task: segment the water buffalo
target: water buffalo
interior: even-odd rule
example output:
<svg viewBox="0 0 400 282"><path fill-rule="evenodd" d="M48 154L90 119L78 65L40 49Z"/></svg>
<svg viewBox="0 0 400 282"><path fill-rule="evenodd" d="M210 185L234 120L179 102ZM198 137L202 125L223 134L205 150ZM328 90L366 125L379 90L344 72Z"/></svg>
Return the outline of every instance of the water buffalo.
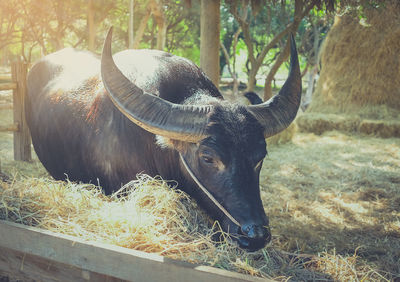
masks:
<svg viewBox="0 0 400 282"><path fill-rule="evenodd" d="M116 190L142 172L178 181L180 188L190 194L211 217L218 220L223 230L230 233L245 250L253 251L262 248L270 239L269 224L260 197L259 176L263 161L267 153L265 138L274 135L286 128L296 116L301 96L301 79L297 53L293 37L291 41L291 62L289 76L279 94L262 104L244 106L224 101L219 91L198 67L189 60L160 51L152 50L128 50L120 52L112 58L111 49L112 28L105 39L101 60L91 53L67 49L48 55L34 65L29 73L27 85L26 115L36 153L47 170L54 178L100 184L106 193Z"/></svg>

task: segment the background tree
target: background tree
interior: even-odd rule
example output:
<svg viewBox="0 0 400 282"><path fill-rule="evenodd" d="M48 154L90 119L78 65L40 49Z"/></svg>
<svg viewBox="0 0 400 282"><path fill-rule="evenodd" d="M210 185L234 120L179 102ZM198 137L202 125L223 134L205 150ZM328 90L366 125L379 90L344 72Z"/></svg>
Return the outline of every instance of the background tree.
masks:
<svg viewBox="0 0 400 282"><path fill-rule="evenodd" d="M128 31L128 48L132 49L134 44L134 0L130 0L129 3L129 12Z"/></svg>
<svg viewBox="0 0 400 282"><path fill-rule="evenodd" d="M319 56L322 43L329 29L333 23L333 14L327 14L314 8L310 13L306 19L306 23L299 28L299 34L301 38L299 49L299 53L302 55L306 62L306 66L305 66L302 74L307 76L308 83L306 93L302 97L302 102L301 107L304 112L310 103L319 68Z"/></svg>
<svg viewBox="0 0 400 282"><path fill-rule="evenodd" d="M232 89L232 94L237 96L240 81L238 77L236 59L237 61L238 50L239 36L241 35L242 31L240 27L229 12L229 10L226 5L221 5L221 27L222 25L221 31L222 33L221 38L220 45L222 52L222 56L220 56L220 67L221 73L225 66L227 66L227 69L232 78L233 82ZM244 12L241 16L246 20L248 12ZM242 2L242 5L246 5L246 2ZM242 11L246 11L243 8Z"/></svg>
<svg viewBox="0 0 400 282"><path fill-rule="evenodd" d="M201 11L200 54L200 66L203 70L213 82L217 87L219 84L219 47L220 25L220 0L201 0Z"/></svg>
<svg viewBox="0 0 400 282"><path fill-rule="evenodd" d="M274 1L248 0L244 1L228 0L229 10L242 29L243 33L243 39L247 48L248 58L248 80L247 91L253 91L256 84L256 76L268 53L280 43L286 37L289 32L296 34L301 22L309 13L314 7L318 7L333 10L333 1L305 1L301 0L291 1ZM271 84L279 68L288 57L289 45L285 44L284 51L278 54L265 80L264 95L265 100L272 96ZM248 17L243 17L244 13L249 13ZM260 40L256 40L260 38L259 34L263 34Z"/></svg>

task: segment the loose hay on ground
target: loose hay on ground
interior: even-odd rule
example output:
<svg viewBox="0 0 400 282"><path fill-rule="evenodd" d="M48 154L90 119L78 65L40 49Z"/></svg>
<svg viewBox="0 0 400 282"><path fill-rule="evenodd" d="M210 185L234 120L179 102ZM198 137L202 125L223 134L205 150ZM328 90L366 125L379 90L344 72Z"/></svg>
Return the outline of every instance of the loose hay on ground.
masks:
<svg viewBox="0 0 400 282"><path fill-rule="evenodd" d="M400 121L391 119L387 120L382 119L378 120L362 119L358 116L350 115L324 114L311 112L308 112L296 118L296 122L300 131L307 132L311 132L320 135L325 132L335 130L350 133L357 133L385 138L396 137L400 137Z"/></svg>
<svg viewBox="0 0 400 282"><path fill-rule="evenodd" d="M274 245L284 250L302 253L320 254L318 270L340 281L356 281L367 275L371 275L365 280L374 281L385 281L380 275L390 280L400 276L400 198L399 194L400 174L400 138L382 139L366 136L353 136L334 131L317 136L312 134L297 134L291 143L277 146L272 149L264 163L260 181L262 187L261 193L270 222L272 233L276 235ZM349 269L336 269L332 264L335 259L342 261L338 266L352 268L356 271L352 279L345 274L354 272ZM356 252L356 258L352 258Z"/></svg>

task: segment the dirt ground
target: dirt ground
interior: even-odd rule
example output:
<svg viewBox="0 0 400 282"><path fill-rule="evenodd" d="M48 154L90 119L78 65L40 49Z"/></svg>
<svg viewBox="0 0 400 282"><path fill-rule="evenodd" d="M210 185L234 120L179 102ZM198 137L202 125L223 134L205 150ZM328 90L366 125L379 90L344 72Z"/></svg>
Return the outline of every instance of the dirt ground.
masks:
<svg viewBox="0 0 400 282"><path fill-rule="evenodd" d="M341 258L357 258L353 271L376 272L383 277L394 279L400 275L400 139L396 138L383 139L358 135L357 136L331 131L319 136L307 133L297 133L291 143L267 147L269 154L264 162L261 178L261 192L266 212L269 216L273 237L273 245L282 250L294 253L303 253L325 257L334 260L333 264ZM46 176L46 172L35 156L31 163L17 162L13 161L12 142L12 134L0 132L0 152L1 170L12 177L31 176ZM0 124L10 123L12 114L11 110L2 110L0 114ZM330 270L330 275L340 280L340 274L331 274L339 269Z"/></svg>

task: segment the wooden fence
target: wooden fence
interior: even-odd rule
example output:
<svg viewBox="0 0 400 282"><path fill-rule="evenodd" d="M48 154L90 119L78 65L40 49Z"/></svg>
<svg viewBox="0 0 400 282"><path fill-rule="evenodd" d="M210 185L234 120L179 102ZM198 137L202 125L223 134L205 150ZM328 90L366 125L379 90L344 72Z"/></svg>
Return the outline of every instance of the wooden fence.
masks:
<svg viewBox="0 0 400 282"><path fill-rule="evenodd" d="M266 282L270 280L232 272L207 266L196 265L167 258L157 255L106 244L85 241L75 237L61 234L0 220L0 275L8 275L11 279L18 279L30 281L122 281L149 282L184 282L188 281L195 282L251 282Z"/></svg>
<svg viewBox="0 0 400 282"><path fill-rule="evenodd" d="M12 76L0 76L0 80L7 82L0 82L0 90L13 90L13 103L4 103L0 104L0 110L13 109L13 123L6 125L0 125L0 132L11 131L14 135L14 159L21 161L31 161L31 139L28 127L25 119L24 102L26 91L27 63L23 62L14 62L11 66Z"/></svg>

